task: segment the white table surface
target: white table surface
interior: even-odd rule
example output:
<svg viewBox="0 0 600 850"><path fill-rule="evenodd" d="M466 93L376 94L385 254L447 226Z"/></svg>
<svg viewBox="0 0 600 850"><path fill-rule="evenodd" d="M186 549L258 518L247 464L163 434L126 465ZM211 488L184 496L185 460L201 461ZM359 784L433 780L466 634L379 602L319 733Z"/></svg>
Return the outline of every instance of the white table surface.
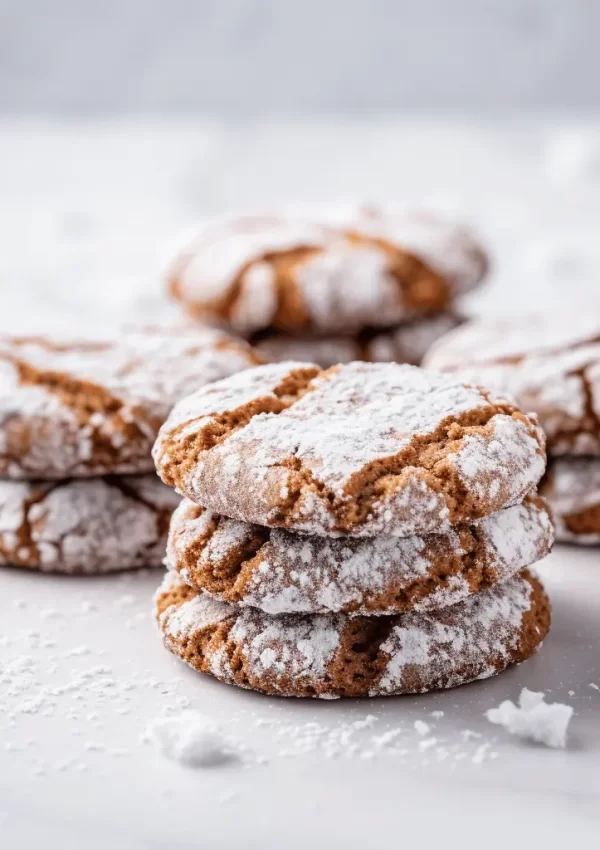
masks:
<svg viewBox="0 0 600 850"><path fill-rule="evenodd" d="M531 661L494 679L444 693L412 698L327 702L273 700L228 687L193 673L163 650L150 617L150 598L161 571L96 578L51 577L5 568L0 577L0 847L180 848L397 847L409 842L423 846L500 847L530 843L543 847L595 846L600 828L600 689L600 617L600 565L597 551L558 546L540 568L553 598L554 626L541 652ZM476 220L496 255L496 271L488 290L470 299L473 312L512 311L542 304L599 303L600 250L597 235L600 190L595 125L576 124L565 138L562 126L550 121L520 125L407 119L402 121L261 125L227 128L209 122L163 125L5 125L0 128L0 219L3 235L0 257L0 328L27 331L64 325L81 334L117 323L124 316L166 316L160 294L159 260L170 237L196 217L232 206L355 197L424 199L435 206L455 209ZM216 719L249 749L248 764L192 770L168 761L141 737L149 720L177 712L184 703ZM485 720L484 712L506 698L516 699L523 685L574 706L568 750L555 751L515 739ZM322 749L288 756L285 728L315 721L332 728L374 714L373 727L354 734L358 753L329 759ZM399 726L404 755L380 750L367 759L371 736ZM423 752L413 724L418 718L430 724L437 745ZM464 740L465 728L483 736ZM489 744L478 764L477 751Z"/></svg>

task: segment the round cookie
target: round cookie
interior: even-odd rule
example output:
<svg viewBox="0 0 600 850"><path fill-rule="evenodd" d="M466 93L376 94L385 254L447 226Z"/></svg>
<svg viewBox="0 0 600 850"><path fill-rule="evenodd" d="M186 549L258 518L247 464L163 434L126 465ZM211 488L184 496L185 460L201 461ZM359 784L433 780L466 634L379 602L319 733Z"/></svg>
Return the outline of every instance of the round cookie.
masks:
<svg viewBox="0 0 600 850"><path fill-rule="evenodd" d="M195 592L174 572L168 572L155 597L155 611L166 648L201 672L210 674L224 682L274 695L301 697L358 697L415 693L452 687L496 674L511 664L524 661L537 650L550 627L550 603L539 580L526 571L510 580L445 609L430 613L412 613L383 617L350 617L343 615L288 615L272 616L253 608L239 608Z"/></svg>
<svg viewBox="0 0 600 850"><path fill-rule="evenodd" d="M453 377L405 365L352 363L322 371L309 364L287 363L258 367L200 390L176 405L160 433L152 453L163 481L210 510L242 521L322 535L376 536L384 533L399 536L440 532L460 522L469 522L522 501L540 479L545 467L544 437L535 420L522 414L509 403L477 388L467 387Z"/></svg>
<svg viewBox="0 0 600 850"><path fill-rule="evenodd" d="M564 457L550 461L547 473L540 485L540 491L549 503L552 512L557 541L589 545L600 545L600 457Z"/></svg>
<svg viewBox="0 0 600 850"><path fill-rule="evenodd" d="M321 221L281 216L242 216L218 219L208 223L176 258L168 271L169 291L174 298L182 302L191 316L225 324L245 336L270 328L293 333L352 333L365 327L389 326L414 316L446 309L457 294L467 291L478 283L487 270L487 259L479 245L467 231L430 214L356 210L334 225Z"/></svg>
<svg viewBox="0 0 600 850"><path fill-rule="evenodd" d="M19 479L79 477L118 473L153 472L150 451L160 425L176 401L204 384L230 375L260 361L246 344L214 329L163 329L130 330L114 340L91 342L64 342L49 339L0 337L0 476Z"/></svg>
<svg viewBox="0 0 600 850"><path fill-rule="evenodd" d="M504 581L549 554L553 540L553 527L543 500L529 497L525 502L484 518L479 524L459 526L445 533L420 537L334 538L307 536L245 523L210 513L185 498L175 511L170 525L166 564L196 590L241 606L251 606L272 614L297 613L344 613L378 615L410 611L438 610Z"/></svg>
<svg viewBox="0 0 600 850"><path fill-rule="evenodd" d="M270 331L251 340L253 346L265 360L272 362L291 360L313 362L324 368L340 363L345 363L357 360L376 362L403 362L419 365L430 346L443 335L459 325L463 320L451 312L444 312L438 315L414 320L385 331L369 329L354 336L320 337L294 336Z"/></svg>
<svg viewBox="0 0 600 850"><path fill-rule="evenodd" d="M595 310L583 311L574 315L546 313L502 321L478 321L465 324L433 345L425 360L427 366L454 373L463 380L482 385L513 397L522 409L535 411L546 434L549 455L600 454L600 323Z"/></svg>
<svg viewBox="0 0 600 850"><path fill-rule="evenodd" d="M173 491L163 485L155 475L139 476L112 476L87 480L43 481L0 481L0 564L31 568L46 572L96 574L135 568L160 566L165 554L169 521L179 499Z"/></svg>

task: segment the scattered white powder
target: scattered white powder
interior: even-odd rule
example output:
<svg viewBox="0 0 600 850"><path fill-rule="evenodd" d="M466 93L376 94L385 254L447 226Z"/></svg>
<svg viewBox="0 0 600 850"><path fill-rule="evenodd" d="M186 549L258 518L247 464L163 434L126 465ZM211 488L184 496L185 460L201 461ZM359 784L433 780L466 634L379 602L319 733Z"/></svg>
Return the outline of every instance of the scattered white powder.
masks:
<svg viewBox="0 0 600 850"><path fill-rule="evenodd" d="M546 703L544 693L531 691L524 687L520 694L518 706L509 700L502 702L498 708L488 710L485 715L489 721L495 724L503 726L508 732L522 738L528 738L553 748L564 748L566 744L567 729L573 713L573 707L559 703Z"/></svg>
<svg viewBox="0 0 600 850"><path fill-rule="evenodd" d="M599 686L595 683L589 683L589 687L595 690L600 691L600 686Z"/></svg>
<svg viewBox="0 0 600 850"><path fill-rule="evenodd" d="M419 735L424 736L428 734L430 730L430 726L425 722L421 720L417 720L414 724L414 728Z"/></svg>
<svg viewBox="0 0 600 850"><path fill-rule="evenodd" d="M226 737L217 723L212 719L192 710L186 710L178 716L156 718L149 723L145 731L144 739L154 744L167 758L184 765L197 768L215 767L240 759L240 753L231 738Z"/></svg>

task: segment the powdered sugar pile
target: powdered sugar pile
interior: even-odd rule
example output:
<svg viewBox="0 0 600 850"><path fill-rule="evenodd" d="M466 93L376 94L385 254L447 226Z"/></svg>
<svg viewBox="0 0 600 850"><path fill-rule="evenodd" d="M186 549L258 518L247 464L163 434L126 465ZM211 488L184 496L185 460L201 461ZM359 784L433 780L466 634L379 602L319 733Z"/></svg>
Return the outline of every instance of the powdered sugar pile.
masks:
<svg viewBox="0 0 600 850"><path fill-rule="evenodd" d="M153 744L169 759L190 767L215 767L238 760L241 754L240 747L230 736L225 736L220 726L213 719L189 709L177 716L155 718L147 726L144 739Z"/></svg>
<svg viewBox="0 0 600 850"><path fill-rule="evenodd" d="M497 708L488 710L486 714L487 719L492 723L503 726L508 732L522 738L527 738L554 748L562 748L566 747L567 730L573 714L573 707L560 703L545 703L545 693L531 691L524 687L520 694L518 706L509 700L505 700Z"/></svg>

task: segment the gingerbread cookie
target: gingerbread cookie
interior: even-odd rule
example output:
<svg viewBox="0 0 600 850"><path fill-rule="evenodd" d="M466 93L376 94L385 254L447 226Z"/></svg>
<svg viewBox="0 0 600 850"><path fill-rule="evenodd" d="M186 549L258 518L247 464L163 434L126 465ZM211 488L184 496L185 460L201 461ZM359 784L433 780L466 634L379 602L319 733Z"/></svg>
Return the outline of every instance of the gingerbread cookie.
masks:
<svg viewBox="0 0 600 850"><path fill-rule="evenodd" d="M280 529L269 529L213 514L185 499L176 510L171 521L166 564L177 570L191 587L227 602L258 608L270 614L297 613L347 613L377 615L401 612L437 610L504 581L549 553L553 539L553 527L543 500L529 497L524 503L493 514L476 525L463 525L441 534L418 537L334 538L299 535Z"/></svg>
<svg viewBox="0 0 600 850"><path fill-rule="evenodd" d="M350 333L369 326L388 326L414 316L446 309L454 296L475 286L486 272L487 260L480 246L465 230L426 213L401 213L355 211L341 226L279 216L250 216L219 219L208 223L173 263L168 273L170 293L195 317L225 324L245 336L270 328L287 332Z"/></svg>
<svg viewBox="0 0 600 850"><path fill-rule="evenodd" d="M324 368L340 363L346 363L355 360L378 362L395 362L419 365L430 346L443 335L459 325L463 319L450 312L444 312L437 315L413 320L383 332L376 329L367 329L354 336L321 337L295 336L270 331L251 339L252 345L265 360L272 362L291 360L313 362Z"/></svg>
<svg viewBox="0 0 600 850"><path fill-rule="evenodd" d="M176 401L198 387L260 362L248 346L216 329L133 330L112 341L71 343L39 338L0 338L0 476L12 478L56 478L107 474L148 472L152 470L150 450L159 427Z"/></svg>
<svg viewBox="0 0 600 850"><path fill-rule="evenodd" d="M257 367L203 389L178 403L161 430L153 452L162 481L210 510L242 521L322 535L376 536L383 533L404 536L423 533L439 533L460 522L469 522L522 501L539 480L545 468L544 437L535 420L522 414L509 403L477 388L467 387L453 377L404 365L352 363L322 371L314 365L287 363Z"/></svg>
<svg viewBox="0 0 600 850"><path fill-rule="evenodd" d="M193 591L176 572L168 572L155 597L156 615L166 647L200 672L208 673L225 682L275 695L302 697L357 697L414 693L452 687L491 676L530 657L539 647L550 626L550 603L539 580L526 571L510 580L437 612L377 617L350 617L340 614L306 616L293 614L272 616L253 608L240 608Z"/></svg>
<svg viewBox="0 0 600 850"><path fill-rule="evenodd" d="M112 476L87 480L43 481L0 481L0 563L58 573L103 573L146 566L159 566L164 558L170 517L179 500L176 494L160 482L155 475L140 476Z"/></svg>
<svg viewBox="0 0 600 850"><path fill-rule="evenodd" d="M553 460L549 465L548 470L540 486L540 491L550 505L556 530L557 541L593 545L600 545L600 457L566 457Z"/></svg>
<svg viewBox="0 0 600 850"><path fill-rule="evenodd" d="M503 321L477 321L462 326L435 344L426 358L426 365L454 373L465 381L477 383L514 397L522 409L535 411L546 434L549 455L600 454L600 323L594 310L571 315L547 313Z"/></svg>

